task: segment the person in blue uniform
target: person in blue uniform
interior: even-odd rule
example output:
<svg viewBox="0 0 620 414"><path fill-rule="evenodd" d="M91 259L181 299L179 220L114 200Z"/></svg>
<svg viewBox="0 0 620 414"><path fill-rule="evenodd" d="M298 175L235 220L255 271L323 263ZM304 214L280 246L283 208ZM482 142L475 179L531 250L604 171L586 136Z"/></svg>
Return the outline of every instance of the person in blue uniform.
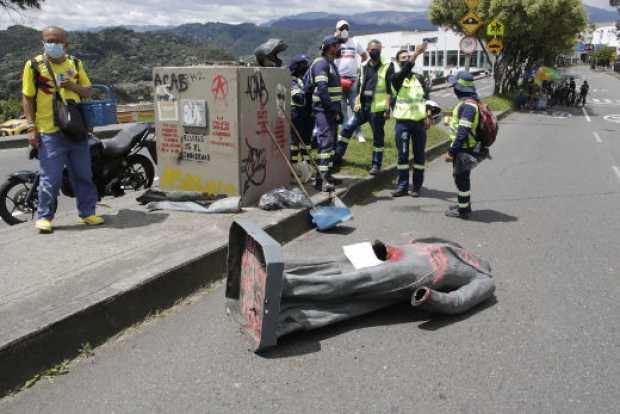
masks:
<svg viewBox="0 0 620 414"><path fill-rule="evenodd" d="M312 95L312 111L314 115L319 155L319 173L316 179L316 187L325 192L331 192L340 181L332 177L337 130L338 124L342 123L343 118L341 105L343 98L343 94L339 74L334 62L337 56L340 43L339 39L334 36L328 36L323 41L321 47L321 56L316 59L310 67L306 93Z"/></svg>
<svg viewBox="0 0 620 414"><path fill-rule="evenodd" d="M308 161L311 150L311 145L312 133L314 126L314 120L312 116L311 108L307 104L306 96L304 92L304 78L309 68L309 60L307 56L302 54L294 57L289 65L289 69L291 76L291 121L304 142L300 142L294 131L291 131L290 148L291 162L295 164L301 161Z"/></svg>
<svg viewBox="0 0 620 414"><path fill-rule="evenodd" d="M341 164L351 138L355 130L366 123L370 123L373 134L373 148L372 165L369 171L370 175L377 175L381 169L383 158L385 133L384 129L386 119L389 118L390 108L391 90L389 82L395 69L390 62L383 61L381 56L382 48L381 42L377 40L370 40L367 50L370 57L362 66L358 82L359 88L354 107L354 116L341 131L336 148L335 164L337 168Z"/></svg>

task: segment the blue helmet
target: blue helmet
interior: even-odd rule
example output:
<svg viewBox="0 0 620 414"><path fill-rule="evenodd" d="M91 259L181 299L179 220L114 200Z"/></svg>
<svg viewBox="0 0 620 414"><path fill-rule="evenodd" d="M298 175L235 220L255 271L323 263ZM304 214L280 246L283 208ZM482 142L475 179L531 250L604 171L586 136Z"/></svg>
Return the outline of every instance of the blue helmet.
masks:
<svg viewBox="0 0 620 414"><path fill-rule="evenodd" d="M459 71L456 76L452 76L448 77L448 82L453 86L456 91L464 93L476 93L476 89L474 83L474 78L472 74L467 71Z"/></svg>
<svg viewBox="0 0 620 414"><path fill-rule="evenodd" d="M295 73L298 69L304 67L304 66L308 67L310 63L309 58L304 54L300 54L293 57L288 67L291 74Z"/></svg>

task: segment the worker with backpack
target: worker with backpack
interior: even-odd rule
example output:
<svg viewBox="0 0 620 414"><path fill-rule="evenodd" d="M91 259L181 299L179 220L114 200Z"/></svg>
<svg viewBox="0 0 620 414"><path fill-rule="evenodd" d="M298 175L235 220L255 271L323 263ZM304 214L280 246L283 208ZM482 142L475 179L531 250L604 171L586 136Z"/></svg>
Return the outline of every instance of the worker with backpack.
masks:
<svg viewBox="0 0 620 414"><path fill-rule="evenodd" d="M458 191L458 204L449 208L446 212L446 216L467 219L471 216L471 184L470 180L471 170L482 160L489 157L489 148L494 142L497 136L498 128L497 120L486 104L481 102L475 88L473 75L466 71L461 71L455 76L451 76L448 80L453 87L456 95L460 101L454 109L450 125L451 132L450 139L452 143L445 161L453 163L453 175Z"/></svg>

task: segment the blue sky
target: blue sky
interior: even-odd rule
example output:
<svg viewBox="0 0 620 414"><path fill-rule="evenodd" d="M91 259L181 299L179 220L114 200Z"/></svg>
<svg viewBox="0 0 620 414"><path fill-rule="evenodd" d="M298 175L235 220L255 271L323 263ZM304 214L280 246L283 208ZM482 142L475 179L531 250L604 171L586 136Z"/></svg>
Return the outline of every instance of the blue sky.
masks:
<svg viewBox="0 0 620 414"><path fill-rule="evenodd" d="M379 10L406 10L411 11L425 8L431 0L393 0L389 2L374 0L356 0L354 9L346 10L347 2L342 2L343 7L339 10L335 9L333 0L315 0L311 2L304 0L177 0L173 1L155 0L46 0L41 10L18 13L0 12L0 29L11 25L20 24L40 28L50 25L57 25L72 29L101 26L130 25L176 25L191 22L217 21L231 23L249 22L260 23L282 16L311 11L320 11L339 12L343 14ZM588 0L584 3L603 8L609 8L609 0Z"/></svg>

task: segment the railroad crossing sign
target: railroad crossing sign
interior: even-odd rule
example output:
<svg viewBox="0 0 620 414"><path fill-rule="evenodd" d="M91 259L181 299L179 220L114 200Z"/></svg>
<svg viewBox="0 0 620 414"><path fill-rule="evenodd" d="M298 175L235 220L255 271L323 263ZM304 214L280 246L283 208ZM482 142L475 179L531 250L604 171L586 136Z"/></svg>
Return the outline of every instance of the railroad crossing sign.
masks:
<svg viewBox="0 0 620 414"><path fill-rule="evenodd" d="M466 36L461 39L460 44L460 48L463 53L468 54L473 54L477 49L477 43L478 43L476 38L472 36Z"/></svg>
<svg viewBox="0 0 620 414"><path fill-rule="evenodd" d="M482 25L480 16L479 16L474 12L470 11L460 20L460 24L463 29L470 34L474 34L479 28Z"/></svg>
<svg viewBox="0 0 620 414"><path fill-rule="evenodd" d="M494 55L498 55L503 49L503 42L495 37L487 43L487 48L490 53Z"/></svg>
<svg viewBox="0 0 620 414"><path fill-rule="evenodd" d="M467 7L469 10L476 10L480 2L480 0L465 0L465 3Z"/></svg>
<svg viewBox="0 0 620 414"><path fill-rule="evenodd" d="M504 36L505 32L505 25L496 19L495 19L490 23L488 24L487 29L487 35L490 36Z"/></svg>

